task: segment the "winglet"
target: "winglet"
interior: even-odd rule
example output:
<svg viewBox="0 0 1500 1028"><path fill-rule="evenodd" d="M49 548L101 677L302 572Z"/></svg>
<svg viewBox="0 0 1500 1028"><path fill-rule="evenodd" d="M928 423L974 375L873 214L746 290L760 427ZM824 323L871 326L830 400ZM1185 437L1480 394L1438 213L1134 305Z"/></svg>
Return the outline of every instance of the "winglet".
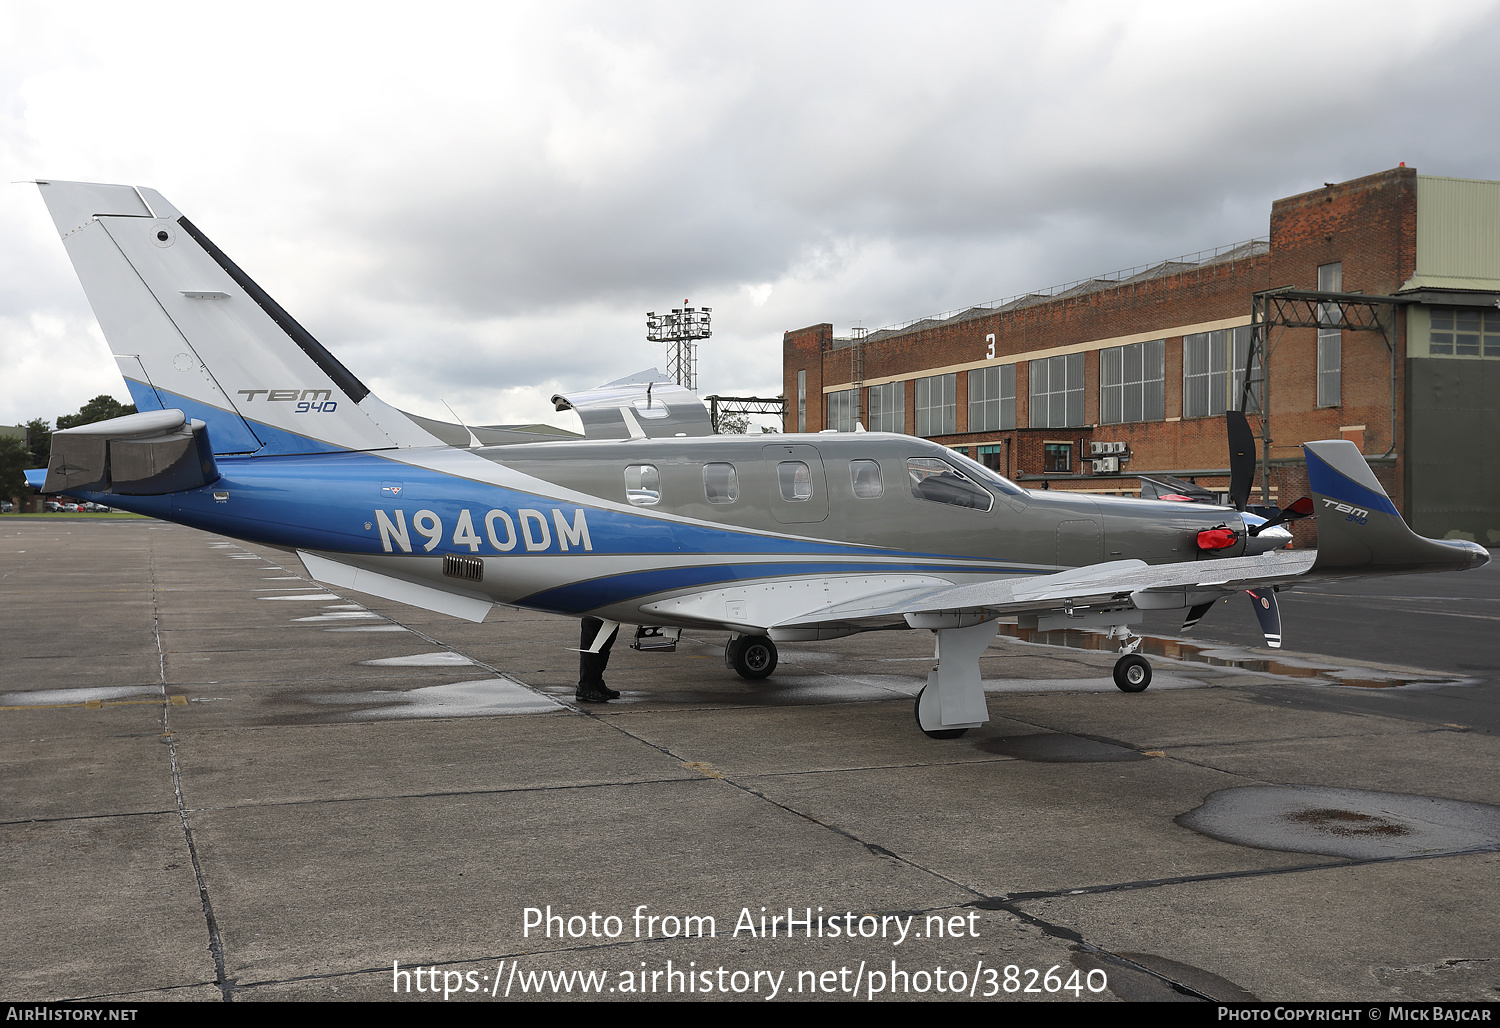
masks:
<svg viewBox="0 0 1500 1028"><path fill-rule="evenodd" d="M1312 573L1343 570L1370 572L1405 573L1471 569L1489 562L1488 550L1476 543L1459 540L1433 540L1416 535L1406 524L1352 441L1323 440L1304 444L1310 486L1316 502L1318 550Z"/></svg>

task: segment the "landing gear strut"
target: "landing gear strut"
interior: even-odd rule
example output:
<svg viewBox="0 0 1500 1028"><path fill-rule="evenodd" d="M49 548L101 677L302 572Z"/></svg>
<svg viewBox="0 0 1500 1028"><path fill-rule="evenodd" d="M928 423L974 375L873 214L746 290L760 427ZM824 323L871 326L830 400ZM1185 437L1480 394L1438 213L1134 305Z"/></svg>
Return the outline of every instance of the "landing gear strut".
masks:
<svg viewBox="0 0 1500 1028"><path fill-rule="evenodd" d="M767 636L738 636L731 638L726 646L725 663L745 680L763 680L773 673L778 663L778 651L774 642Z"/></svg>

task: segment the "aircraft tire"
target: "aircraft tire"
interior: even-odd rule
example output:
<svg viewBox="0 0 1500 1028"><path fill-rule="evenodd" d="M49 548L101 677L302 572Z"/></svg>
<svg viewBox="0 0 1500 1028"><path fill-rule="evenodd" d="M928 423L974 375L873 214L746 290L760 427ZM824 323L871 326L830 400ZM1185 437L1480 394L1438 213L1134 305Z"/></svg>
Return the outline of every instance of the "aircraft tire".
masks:
<svg viewBox="0 0 1500 1028"><path fill-rule="evenodd" d="M1149 685L1152 679L1152 671L1149 661L1137 654L1129 654L1119 659L1114 666L1113 673L1114 682L1120 690L1129 693L1138 693L1144 691Z"/></svg>
<svg viewBox="0 0 1500 1028"><path fill-rule="evenodd" d="M920 709L922 695L925 691L925 685L917 696L914 706L914 717L920 729L930 738L937 740L949 740L959 738L968 732L968 728L928 730L921 726Z"/></svg>
<svg viewBox="0 0 1500 1028"><path fill-rule="evenodd" d="M778 660L778 651L774 642L766 636L746 636L733 641L731 651L727 654L737 675L747 680L760 680L769 677L775 670Z"/></svg>

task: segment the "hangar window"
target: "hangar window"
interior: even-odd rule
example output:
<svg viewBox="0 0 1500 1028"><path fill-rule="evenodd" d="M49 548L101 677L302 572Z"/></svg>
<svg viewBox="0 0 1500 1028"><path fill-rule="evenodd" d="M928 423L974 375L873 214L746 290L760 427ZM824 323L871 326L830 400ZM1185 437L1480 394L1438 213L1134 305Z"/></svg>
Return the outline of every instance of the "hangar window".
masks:
<svg viewBox="0 0 1500 1028"><path fill-rule="evenodd" d="M778 482L782 499L790 501L806 501L812 497L812 482L810 470L807 464L799 461L788 461L778 463Z"/></svg>
<svg viewBox="0 0 1500 1028"><path fill-rule="evenodd" d="M1339 308L1332 304L1320 305L1318 321L1320 325L1317 336L1317 407L1338 406L1341 402L1341 343L1342 333L1339 327ZM1342 264L1339 262L1318 267L1318 291L1343 292Z"/></svg>
<svg viewBox="0 0 1500 1028"><path fill-rule="evenodd" d="M1238 409L1245 368L1249 355L1251 332L1250 325L1234 329L1186 335L1183 339L1183 417L1217 416L1229 409ZM1252 396L1258 402L1261 376L1257 373L1252 375Z"/></svg>
<svg viewBox="0 0 1500 1028"><path fill-rule="evenodd" d="M1030 427L1039 428L1080 426L1084 424L1084 354L1078 353L1030 361Z"/></svg>
<svg viewBox="0 0 1500 1028"><path fill-rule="evenodd" d="M659 474L656 468L650 465L632 465L625 468L626 495L629 502L635 505L656 505L660 498Z"/></svg>
<svg viewBox="0 0 1500 1028"><path fill-rule="evenodd" d="M875 460L855 460L850 462L851 481L855 495L860 498L878 498L883 495L883 483L880 466Z"/></svg>
<svg viewBox="0 0 1500 1028"><path fill-rule="evenodd" d="M736 469L730 463L707 463L703 469L703 478L706 497L710 503L728 504L738 501L739 494Z"/></svg>
<svg viewBox="0 0 1500 1028"><path fill-rule="evenodd" d="M926 437L950 434L956 432L956 373L916 379L916 435Z"/></svg>
<svg viewBox="0 0 1500 1028"><path fill-rule="evenodd" d="M806 399L807 395L806 370L799 370L797 377L797 432L806 432Z"/></svg>
<svg viewBox="0 0 1500 1028"><path fill-rule="evenodd" d="M973 370L968 373L969 413L968 432L1015 429L1015 364L1008 364Z"/></svg>
<svg viewBox="0 0 1500 1028"><path fill-rule="evenodd" d="M1164 392L1165 340L1154 340L1120 347L1104 348L1100 353L1100 424L1114 424L1164 420L1165 415Z"/></svg>
<svg viewBox="0 0 1500 1028"><path fill-rule="evenodd" d="M900 433L905 431L904 411L905 381L898 381L870 387L868 394L868 415L867 428L871 431Z"/></svg>
<svg viewBox="0 0 1500 1028"><path fill-rule="evenodd" d="M1431 308L1430 314L1429 354L1437 355L1500 357L1500 311L1494 310L1439 308Z"/></svg>
<svg viewBox="0 0 1500 1028"><path fill-rule="evenodd" d="M934 458L911 458L907 461L912 494L921 499L956 506L988 511L993 503L993 496L953 466L942 460Z"/></svg>
<svg viewBox="0 0 1500 1028"><path fill-rule="evenodd" d="M856 391L852 389L829 392L826 397L826 416L824 428L844 432L854 431L855 413L855 401Z"/></svg>

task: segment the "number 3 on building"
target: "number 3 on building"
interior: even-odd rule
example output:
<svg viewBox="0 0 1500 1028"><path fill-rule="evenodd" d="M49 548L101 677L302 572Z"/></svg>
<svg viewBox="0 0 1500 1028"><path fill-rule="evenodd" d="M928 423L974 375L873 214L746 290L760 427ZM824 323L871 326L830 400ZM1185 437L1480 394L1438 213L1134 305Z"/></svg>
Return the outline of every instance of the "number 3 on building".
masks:
<svg viewBox="0 0 1500 1028"><path fill-rule="evenodd" d="M987 348L986 355L987 360L995 358L995 334L991 333L986 335Z"/></svg>

